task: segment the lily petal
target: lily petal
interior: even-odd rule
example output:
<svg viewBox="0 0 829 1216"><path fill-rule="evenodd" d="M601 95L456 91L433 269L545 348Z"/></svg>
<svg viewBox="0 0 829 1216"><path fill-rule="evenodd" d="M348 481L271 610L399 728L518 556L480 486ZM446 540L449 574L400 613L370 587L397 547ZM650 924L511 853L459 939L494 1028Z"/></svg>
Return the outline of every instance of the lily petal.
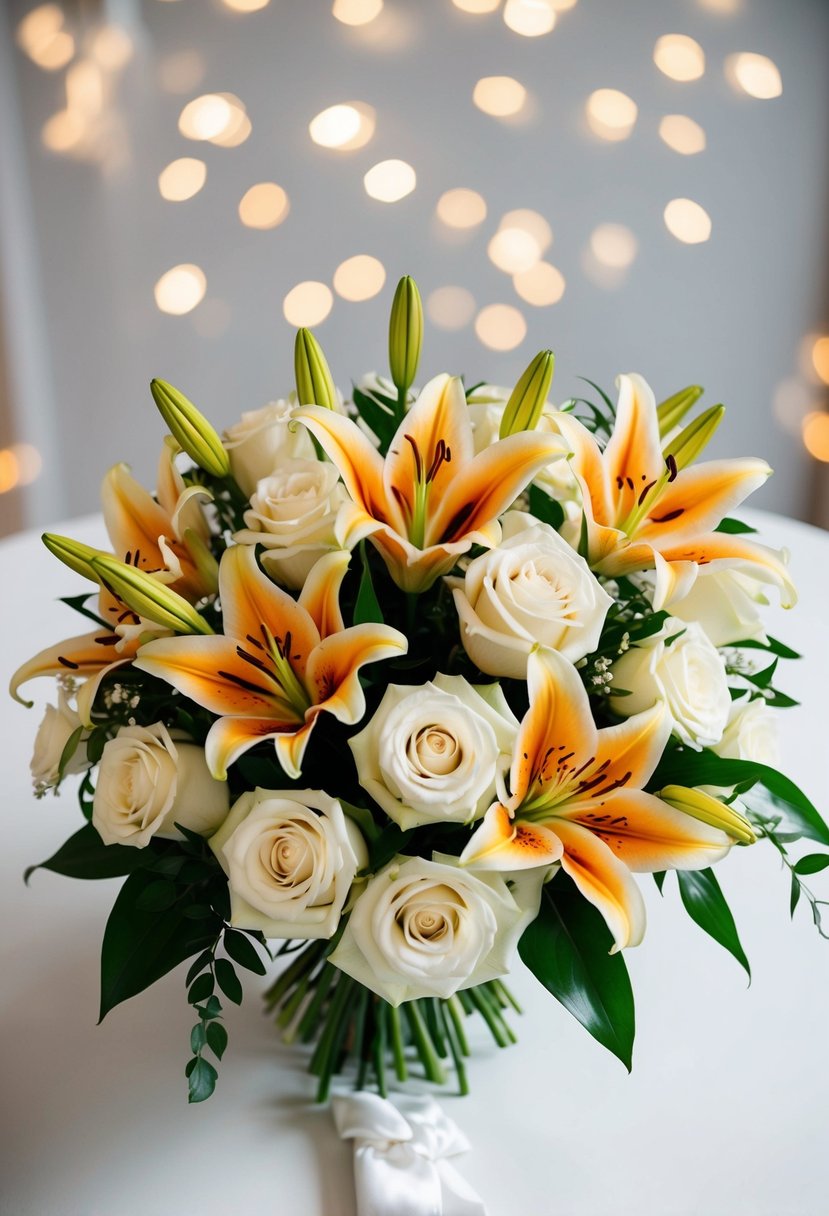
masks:
<svg viewBox="0 0 829 1216"><path fill-rule="evenodd" d="M19 690L27 681L40 676L68 674L80 677L96 674L129 656L117 651L115 646L122 641L118 636L102 628L92 632L67 639L41 651L21 665L12 676L9 685L9 693L17 701L30 707L34 702L25 701L19 694Z"/></svg>
<svg viewBox="0 0 829 1216"><path fill-rule="evenodd" d="M302 677L311 650L319 643L320 634L309 613L286 592L277 586L259 569L253 546L237 545L226 550L220 563L219 585L223 616L223 628L228 636L239 639L242 645L248 643L255 648L266 640L262 626L283 646L290 634L291 667Z"/></svg>
<svg viewBox="0 0 829 1216"><path fill-rule="evenodd" d="M582 506L586 516L589 532L593 525L608 525L613 517L606 470L601 451L592 433L577 419L565 412L554 413L556 425L572 454L569 462L580 487L582 498ZM613 528L614 534L618 537L619 533ZM590 554L592 559L593 549L591 544ZM608 543L608 551L612 546Z"/></svg>
<svg viewBox="0 0 829 1216"><path fill-rule="evenodd" d="M358 722L365 711L365 698L359 679L359 670L365 664L405 654L409 645L405 635L387 625L367 623L355 626L327 637L314 649L309 658L305 681L313 702L310 714L324 710L331 713L341 722L351 724Z"/></svg>
<svg viewBox="0 0 829 1216"><path fill-rule="evenodd" d="M527 869L550 865L561 859L563 849L562 844L556 833L546 826L512 819L504 805L496 804L489 809L460 856L461 864L483 870L509 871Z"/></svg>
<svg viewBox="0 0 829 1216"><path fill-rule="evenodd" d="M268 739L278 740L282 731L295 732L297 728L296 722L286 722L283 727L272 718L228 718L218 719L211 728L205 742L205 756L212 775L219 780L226 780L228 768L245 752L258 743ZM299 772L289 772L288 776L297 777Z"/></svg>
<svg viewBox="0 0 829 1216"><path fill-rule="evenodd" d="M339 594L342 583L349 566L351 554L345 550L336 550L322 556L313 566L307 576L298 603L312 618L321 638L343 630L344 624L339 604Z"/></svg>
<svg viewBox="0 0 829 1216"><path fill-rule="evenodd" d="M555 832L560 836L564 849L561 864L563 870L569 874L581 892L602 914L614 938L612 953L629 946L639 945L644 935L646 920L645 905L640 891L627 866L617 858L607 845L586 828L576 823L555 819Z"/></svg>
<svg viewBox="0 0 829 1216"><path fill-rule="evenodd" d="M586 797L604 798L615 788L641 789L648 780L659 762L671 732L671 719L663 703L658 703L653 708L631 716L622 722L598 732L595 765L585 772ZM598 781L590 774L601 773Z"/></svg>
<svg viewBox="0 0 829 1216"><path fill-rule="evenodd" d="M338 470L352 499L373 519L385 520L398 530L406 531L402 515L398 503L388 501L383 479L384 461L367 437L353 421L331 410L315 405L307 405L296 411L295 419L304 424L317 440Z"/></svg>
<svg viewBox="0 0 829 1216"><path fill-rule="evenodd" d="M661 548L662 558L671 563L687 561L703 566L716 562L727 568L735 568L763 582L770 583L778 588L782 606L788 609L797 603L797 592L786 564L787 554L757 543L739 534L715 533L696 536L674 546Z"/></svg>
<svg viewBox="0 0 829 1216"><path fill-rule="evenodd" d="M429 482L429 495L441 496L456 475L455 470L468 464L474 455L474 441L467 403L462 383L459 378L440 374L427 383L399 426L390 446L384 470L385 499L404 504L403 512L410 520L415 510L415 485L432 472Z"/></svg>
<svg viewBox="0 0 829 1216"><path fill-rule="evenodd" d="M132 477L126 464L120 463L110 469L102 482L101 495L104 518L108 534L118 557L147 572L153 572L164 566L158 539L170 531L170 518L163 509L141 485Z"/></svg>
<svg viewBox="0 0 829 1216"><path fill-rule="evenodd" d="M656 402L652 390L642 376L637 374L622 374L618 378L619 395L613 432L603 454L608 485L616 488L616 522L620 522L636 509L643 492L660 478L666 469L662 451Z"/></svg>
<svg viewBox="0 0 829 1216"><path fill-rule="evenodd" d="M710 461L683 469L673 482L664 487L653 507L636 531L636 539L661 549L663 539L671 545L714 529L721 519L764 483L772 471L766 462L758 459L742 459Z"/></svg>

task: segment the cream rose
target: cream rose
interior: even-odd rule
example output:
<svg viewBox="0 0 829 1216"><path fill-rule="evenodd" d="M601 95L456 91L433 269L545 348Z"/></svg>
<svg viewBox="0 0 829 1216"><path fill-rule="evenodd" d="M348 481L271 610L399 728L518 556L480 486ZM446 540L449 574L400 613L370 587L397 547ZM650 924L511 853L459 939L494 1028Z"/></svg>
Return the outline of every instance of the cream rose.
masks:
<svg viewBox="0 0 829 1216"><path fill-rule="evenodd" d="M36 734L30 768L36 791L44 791L57 785L60 778L60 761L69 739L82 724L79 715L69 704L64 692L60 689L57 706L47 705L43 718ZM85 743L81 740L64 768L64 776L80 772L89 767Z"/></svg>
<svg viewBox="0 0 829 1216"><path fill-rule="evenodd" d="M777 728L777 715L762 699L754 699L747 702L733 703L727 725L721 739L712 749L720 756L731 759L749 760L778 768L781 761Z"/></svg>
<svg viewBox="0 0 829 1216"><path fill-rule="evenodd" d="M334 530L338 510L347 497L335 467L329 462L291 458L283 461L278 471L259 481L250 499L250 508L244 512L245 529L234 534L236 543L264 545L266 550L262 555L262 564L272 576L292 589L301 589L313 564L325 553L337 545Z"/></svg>
<svg viewBox="0 0 829 1216"><path fill-rule="evenodd" d="M658 634L631 648L612 665L613 689L629 692L627 696L611 696L611 706L616 713L627 717L649 708L660 700L665 703L673 720L673 731L684 744L699 749L719 743L728 722L732 704L723 662L717 650L699 624L669 618Z"/></svg>
<svg viewBox="0 0 829 1216"><path fill-rule="evenodd" d="M239 421L226 430L223 439L224 446L228 453L233 476L246 495L251 496L260 480L274 474L287 458L314 459L314 448L309 432L302 426L291 426L294 413L298 407L295 394L286 399L279 399L257 410L244 412Z"/></svg>
<svg viewBox="0 0 829 1216"><path fill-rule="evenodd" d="M229 803L227 783L215 780L209 772L202 748L192 743L174 741L162 722L149 727L125 726L104 746L93 802L92 823L105 843L145 847L153 836L182 840L175 823L203 835L212 834L227 815Z"/></svg>
<svg viewBox="0 0 829 1216"><path fill-rule="evenodd" d="M210 844L229 878L232 924L240 928L261 930L268 938L327 939L334 935L357 870L367 863L366 843L353 823L346 818L339 802L321 791L305 790L271 791L259 789L241 795Z"/></svg>
<svg viewBox="0 0 829 1216"><path fill-rule="evenodd" d="M463 677L438 674L433 681L421 686L389 686L368 725L348 742L355 757L360 785L403 830L433 822L467 822L483 815L493 800L499 764L506 766L519 727L498 685L472 686Z"/></svg>
<svg viewBox="0 0 829 1216"><path fill-rule="evenodd" d="M372 878L356 900L341 939L330 957L332 963L393 1005L421 997L448 997L457 991L501 976L509 970L512 954L523 929L537 913L543 874L528 870L510 887L501 874L474 874L442 861L398 857Z"/></svg>
<svg viewBox="0 0 829 1216"><path fill-rule="evenodd" d="M673 616L687 622L697 621L716 647L727 646L740 641L753 640L767 641L757 604L768 604L758 581L734 569L721 570L702 567L689 593L679 601L671 604L670 609Z"/></svg>
<svg viewBox="0 0 829 1216"><path fill-rule="evenodd" d="M596 649L607 612L613 602L592 573L583 558L551 527L522 512L510 511L502 518L503 538L501 545L471 561L464 578L450 580L461 627L463 646L479 669L491 675L525 679L529 654L537 644L556 650L574 662Z"/></svg>

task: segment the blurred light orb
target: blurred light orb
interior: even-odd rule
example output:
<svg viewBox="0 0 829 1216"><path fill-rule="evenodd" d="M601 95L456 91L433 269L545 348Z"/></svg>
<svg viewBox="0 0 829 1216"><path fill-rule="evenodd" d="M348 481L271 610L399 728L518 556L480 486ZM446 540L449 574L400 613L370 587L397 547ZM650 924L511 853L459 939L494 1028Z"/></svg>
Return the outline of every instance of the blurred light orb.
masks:
<svg viewBox="0 0 829 1216"><path fill-rule="evenodd" d="M132 39L127 31L116 25L106 25L94 33L89 43L89 53L102 67L110 71L117 71L124 67L133 55L134 48Z"/></svg>
<svg viewBox="0 0 829 1216"><path fill-rule="evenodd" d="M535 237L524 229L511 227L501 227L490 240L487 249L488 256L495 266L508 274L516 274L530 269L539 261L542 251Z"/></svg>
<svg viewBox="0 0 829 1216"><path fill-rule="evenodd" d="M242 13L250 13L258 11L266 7L270 2L270 0L222 0L225 7L232 11Z"/></svg>
<svg viewBox="0 0 829 1216"><path fill-rule="evenodd" d="M464 287L447 285L436 289L429 294L426 303L426 314L436 327L449 331L460 330L472 320L476 306L474 296Z"/></svg>
<svg viewBox="0 0 829 1216"><path fill-rule="evenodd" d="M41 454L34 445L27 443L19 443L11 446L9 450L15 461L17 472L17 484L23 486L33 483L38 477L42 470L43 462Z"/></svg>
<svg viewBox="0 0 829 1216"><path fill-rule="evenodd" d="M670 201L664 209L664 221L670 233L680 241L687 244L703 243L709 239L712 229L712 222L706 210L699 204L687 198L678 198Z"/></svg>
<svg viewBox="0 0 829 1216"><path fill-rule="evenodd" d="M236 117L232 106L226 96L218 94L205 94L187 103L180 114L178 125L180 133L191 140L200 141L211 141L223 135L234 125Z"/></svg>
<svg viewBox="0 0 829 1216"><path fill-rule="evenodd" d="M547 34L555 27L556 13L550 0L507 0L504 11L503 18L507 27L517 34L527 37L535 37Z"/></svg>
<svg viewBox="0 0 829 1216"><path fill-rule="evenodd" d="M386 279L386 271L381 261L371 255L355 255L341 263L336 269L333 280L334 289L342 298L351 302L361 302L373 298L382 290Z"/></svg>
<svg viewBox="0 0 829 1216"><path fill-rule="evenodd" d="M724 14L731 15L739 11L741 6L742 0L698 0L701 6L707 10Z"/></svg>
<svg viewBox="0 0 829 1216"><path fill-rule="evenodd" d="M706 134L704 130L699 124L689 117L677 114L664 116L660 121L659 130L660 137L666 145L674 151L683 155L693 155L704 151L706 147Z"/></svg>
<svg viewBox="0 0 829 1216"><path fill-rule="evenodd" d="M47 3L36 7L22 18L17 27L16 35L18 44L36 65L47 71L56 71L63 67L72 59L75 49L74 37L64 29L64 13L58 4Z"/></svg>
<svg viewBox="0 0 829 1216"><path fill-rule="evenodd" d="M359 26L368 24L376 18L383 11L383 0L334 0L332 11L333 16L342 23L351 26Z"/></svg>
<svg viewBox="0 0 829 1216"><path fill-rule="evenodd" d="M74 110L65 109L56 113L47 120L43 126L41 133L42 144L50 151L61 153L70 151L80 143L86 134L87 128L86 122L81 114Z"/></svg>
<svg viewBox="0 0 829 1216"><path fill-rule="evenodd" d="M568 11L575 7L577 0L550 0L551 5L556 12L561 12Z"/></svg>
<svg viewBox="0 0 829 1216"><path fill-rule="evenodd" d="M625 269L633 263L638 251L638 241L633 232L625 225L614 223L603 223L595 228L590 237L590 249L596 261L604 266L618 270Z"/></svg>
<svg viewBox="0 0 829 1216"><path fill-rule="evenodd" d="M804 445L811 456L822 462L829 462L829 414L824 411L813 411L807 415L802 424L802 436Z"/></svg>
<svg viewBox="0 0 829 1216"><path fill-rule="evenodd" d="M821 336L814 341L811 351L811 358L814 369L819 377L825 384L829 385L829 336Z"/></svg>
<svg viewBox="0 0 829 1216"><path fill-rule="evenodd" d="M514 275L513 282L517 294L526 302L536 307L551 306L560 301L564 294L566 283L564 277L556 267L544 261L540 261L529 269Z"/></svg>
<svg viewBox="0 0 829 1216"><path fill-rule="evenodd" d="M250 187L239 202L238 213L242 224L250 228L264 230L274 228L284 221L290 210L289 199L284 189L274 182L261 182Z"/></svg>
<svg viewBox="0 0 829 1216"><path fill-rule="evenodd" d="M19 479L18 463L14 452L9 448L0 449L0 494L9 492L18 485Z"/></svg>
<svg viewBox="0 0 829 1216"><path fill-rule="evenodd" d="M485 14L493 12L499 7L501 0L452 0L455 7L464 12L472 14Z"/></svg>
<svg viewBox="0 0 829 1216"><path fill-rule="evenodd" d="M323 322L329 314L333 305L333 295L327 284L317 281L303 281L289 291L283 300L283 312L287 321L298 328L316 326Z"/></svg>
<svg viewBox="0 0 829 1216"><path fill-rule="evenodd" d="M238 106L233 104L235 100L230 94L224 96L230 101L234 116L227 130L220 135L213 138L210 142L217 146L225 148L231 148L239 146L248 139L252 131L252 125L249 117L239 102Z"/></svg>
<svg viewBox="0 0 829 1216"><path fill-rule="evenodd" d="M503 352L515 349L525 339L527 328L525 319L519 310L511 305L493 304L483 308L478 314L475 320L475 333L482 344L490 349Z"/></svg>
<svg viewBox="0 0 829 1216"><path fill-rule="evenodd" d="M156 283L154 289L155 302L159 310L170 315L184 315L192 311L203 299L206 289L206 277L201 268L193 264L182 264L172 268L162 275Z"/></svg>
<svg viewBox="0 0 829 1216"><path fill-rule="evenodd" d="M67 104L67 108L89 117L100 114L104 107L104 80L100 66L91 59L80 59L68 68L65 81Z"/></svg>
<svg viewBox="0 0 829 1216"><path fill-rule="evenodd" d="M158 78L160 86L165 92L178 95L187 93L197 88L204 78L206 67L204 59L198 51L190 49L165 56L158 64Z"/></svg>
<svg viewBox="0 0 829 1216"><path fill-rule="evenodd" d="M184 157L176 160L167 165L159 175L158 184L161 197L168 201L178 202L185 201L195 196L204 186L207 174L206 162L195 158Z"/></svg>
<svg viewBox="0 0 829 1216"><path fill-rule="evenodd" d="M375 126L375 113L373 108L362 102L339 103L322 111L313 118L309 125L309 131L312 141L322 147L348 151L363 147L373 137Z"/></svg>
<svg viewBox="0 0 829 1216"><path fill-rule="evenodd" d="M607 88L595 90L589 97L586 104L586 114L589 125L594 134L607 141L620 141L628 138L632 132L638 116L638 105L626 94L618 90Z"/></svg>
<svg viewBox="0 0 829 1216"><path fill-rule="evenodd" d="M656 42L653 53L654 64L668 77L679 82L689 82L700 78L705 72L705 54L699 43L689 36L680 34L669 34L661 37Z"/></svg>
<svg viewBox="0 0 829 1216"><path fill-rule="evenodd" d="M726 63L726 75L733 88L742 91L753 98L764 100L773 99L780 96L783 91L781 74L776 64L768 57L760 54L745 52L727 57Z"/></svg>
<svg viewBox="0 0 829 1216"><path fill-rule="evenodd" d="M524 107L527 97L527 90L520 82L509 76L494 76L479 79L473 89L473 102L482 112L495 117L510 117L519 113Z"/></svg>
<svg viewBox="0 0 829 1216"><path fill-rule="evenodd" d="M475 227L485 220L487 213L487 206L483 197L474 190L460 187L445 192L438 201L436 210L438 218L449 227L457 229L467 229Z"/></svg>
<svg viewBox="0 0 829 1216"><path fill-rule="evenodd" d="M528 233L536 242L539 252L539 256L545 252L553 242L553 234L551 226L544 216L538 212L531 209L517 209L504 214L499 225L499 229L517 229Z"/></svg>
<svg viewBox="0 0 829 1216"><path fill-rule="evenodd" d="M363 177L364 187L369 196L381 202L392 203L399 201L410 194L416 187L416 172L407 162L397 159L390 159L374 165Z"/></svg>

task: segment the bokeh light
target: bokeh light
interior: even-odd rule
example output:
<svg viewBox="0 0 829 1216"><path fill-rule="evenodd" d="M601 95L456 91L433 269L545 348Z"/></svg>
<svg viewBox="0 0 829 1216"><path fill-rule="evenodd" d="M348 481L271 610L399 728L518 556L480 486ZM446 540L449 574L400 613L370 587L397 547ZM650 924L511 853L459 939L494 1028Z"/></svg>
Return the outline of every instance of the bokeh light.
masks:
<svg viewBox="0 0 829 1216"><path fill-rule="evenodd" d="M261 182L250 187L240 201L238 211L241 222L247 227L264 230L274 228L284 221L289 212L290 206L288 197L284 189L274 182Z"/></svg>
<svg viewBox="0 0 829 1216"><path fill-rule="evenodd" d="M116 25L105 25L93 33L88 43L89 54L104 68L110 71L118 71L123 68L133 55L134 49L132 39L127 31Z"/></svg>
<svg viewBox="0 0 829 1216"><path fill-rule="evenodd" d="M67 103L67 109L74 111L88 118L100 114L104 106L104 81L102 71L99 65L91 59L82 59L77 61L68 68L65 83Z"/></svg>
<svg viewBox="0 0 829 1216"><path fill-rule="evenodd" d="M349 102L336 104L322 111L313 118L309 125L309 132L313 142L323 147L345 151L349 151L365 146L374 134L376 116L372 107L362 102Z"/></svg>
<svg viewBox="0 0 829 1216"><path fill-rule="evenodd" d="M496 267L509 274L515 274L528 270L538 262L541 256L541 251L535 237L524 229L505 227L498 230L488 243L487 252L490 259Z"/></svg>
<svg viewBox="0 0 829 1216"><path fill-rule="evenodd" d="M520 82L509 76L495 76L480 78L474 87L473 94L473 102L482 112L495 117L510 117L518 114L524 107L527 96L527 90Z"/></svg>
<svg viewBox="0 0 829 1216"><path fill-rule="evenodd" d="M505 23L513 32L526 37L535 37L545 35L553 29L556 21L556 13L550 0L506 0L503 18Z"/></svg>
<svg viewBox="0 0 829 1216"><path fill-rule="evenodd" d="M475 333L483 345L493 350L503 352L515 349L525 339L527 327L524 317L518 309L510 305L500 304L493 304L481 309L475 320Z"/></svg>
<svg viewBox="0 0 829 1216"><path fill-rule="evenodd" d="M187 103L181 112L178 123L181 134L194 141L207 141L226 147L236 146L250 135L250 122L247 117L243 103L232 94L213 93L200 96Z"/></svg>
<svg viewBox="0 0 829 1216"><path fill-rule="evenodd" d="M426 301L426 314L436 327L449 331L456 331L468 325L474 314L476 305L474 297L468 289L458 286L448 285L436 289L429 294Z"/></svg>
<svg viewBox="0 0 829 1216"><path fill-rule="evenodd" d="M769 57L756 53L743 52L728 57L726 61L726 76L734 88L756 99L767 100L779 97L783 90L781 74L776 64Z"/></svg>
<svg viewBox="0 0 829 1216"><path fill-rule="evenodd" d="M661 119L659 127L659 134L664 143L674 151L683 155L692 155L702 152L706 146L706 135L704 129L689 116L675 114L665 116Z"/></svg>
<svg viewBox="0 0 829 1216"><path fill-rule="evenodd" d="M825 384L829 385L829 336L820 336L814 341L811 351L811 358L814 369L819 377Z"/></svg>
<svg viewBox="0 0 829 1216"><path fill-rule="evenodd" d="M226 8L232 11L240 13L252 13L267 7L271 0L221 0Z"/></svg>
<svg viewBox="0 0 829 1216"><path fill-rule="evenodd" d="M802 432L803 442L810 455L821 462L829 462L829 413L822 411L813 411L807 415L802 424Z"/></svg>
<svg viewBox="0 0 829 1216"><path fill-rule="evenodd" d="M536 243L539 255L543 254L549 248L553 241L553 234L551 226L545 217L538 212L531 209L523 208L510 211L503 216L499 225L499 230L510 229L517 229L530 235Z"/></svg>
<svg viewBox="0 0 829 1216"><path fill-rule="evenodd" d="M383 11L383 0L334 0L332 11L333 16L342 23L351 26L359 26L368 24L376 18Z"/></svg>
<svg viewBox="0 0 829 1216"><path fill-rule="evenodd" d="M467 188L454 188L444 193L438 201L436 210L438 218L449 227L457 229L467 229L475 227L485 220L487 213L487 206L483 197L475 191Z"/></svg>
<svg viewBox="0 0 829 1216"><path fill-rule="evenodd" d="M191 312L203 300L206 289L206 278L204 272L197 264L182 264L172 268L162 275L155 284L154 293L156 304L159 310L167 314L179 316Z"/></svg>
<svg viewBox="0 0 829 1216"><path fill-rule="evenodd" d="M195 158L183 157L172 162L159 174L158 183L160 195L167 201L179 202L188 200L197 194L204 186L207 174L207 168L204 161Z"/></svg>
<svg viewBox="0 0 829 1216"><path fill-rule="evenodd" d="M43 126L41 133L41 138L44 146L51 151L61 153L70 151L78 146L84 138L87 128L84 119L77 111L65 109L56 113L47 120Z"/></svg>
<svg viewBox="0 0 829 1216"><path fill-rule="evenodd" d="M48 71L56 71L67 65L73 57L75 50L75 43L71 33L63 29L64 17L62 9L56 4L49 3L37 7L24 16L18 24L16 33L18 45L38 67Z"/></svg>
<svg viewBox="0 0 829 1216"><path fill-rule="evenodd" d="M593 92L588 99L586 105L586 114L588 123L592 131L601 138L610 141L619 141L628 138L632 132L638 115L638 108L634 100L621 91L609 88L602 88Z"/></svg>
<svg viewBox="0 0 829 1216"><path fill-rule="evenodd" d="M680 241L687 244L695 244L707 241L711 235L712 223L707 211L699 204L687 198L678 198L670 201L666 206L664 212L664 221L670 233Z"/></svg>
<svg viewBox="0 0 829 1216"><path fill-rule="evenodd" d="M327 284L317 281L305 281L298 284L288 292L283 301L284 316L289 323L297 327L311 327L321 324L328 316L333 305L333 295Z"/></svg>
<svg viewBox="0 0 829 1216"><path fill-rule="evenodd" d="M333 280L334 289L343 299L353 302L362 302L374 297L382 290L386 279L386 271L381 261L371 255L355 255L342 262L336 269Z"/></svg>
<svg viewBox="0 0 829 1216"><path fill-rule="evenodd" d="M414 190L416 185L416 172L407 162L397 159L390 159L374 165L364 176L364 187L369 196L379 201L389 203L400 201Z"/></svg>
<svg viewBox="0 0 829 1216"><path fill-rule="evenodd" d="M499 6L502 0L452 0L455 7L465 12L478 15L494 12Z"/></svg>
<svg viewBox="0 0 829 1216"><path fill-rule="evenodd" d="M625 225L607 222L597 226L593 231L590 238L590 249L596 261L607 267L617 270L625 269L631 265L635 258L638 250L638 242L634 233Z"/></svg>
<svg viewBox="0 0 829 1216"><path fill-rule="evenodd" d="M668 77L679 82L690 82L701 77L705 70L705 54L699 43L689 36L680 34L668 34L659 38L655 45L653 54L654 64Z"/></svg>
<svg viewBox="0 0 829 1216"><path fill-rule="evenodd" d="M0 494L9 492L18 485L19 475L17 460L11 449L3 448L0 452Z"/></svg>
<svg viewBox="0 0 829 1216"><path fill-rule="evenodd" d="M564 294L566 285L564 277L556 267L544 261L540 261L526 271L514 275L513 282L517 294L526 302L536 307L551 306L560 301Z"/></svg>

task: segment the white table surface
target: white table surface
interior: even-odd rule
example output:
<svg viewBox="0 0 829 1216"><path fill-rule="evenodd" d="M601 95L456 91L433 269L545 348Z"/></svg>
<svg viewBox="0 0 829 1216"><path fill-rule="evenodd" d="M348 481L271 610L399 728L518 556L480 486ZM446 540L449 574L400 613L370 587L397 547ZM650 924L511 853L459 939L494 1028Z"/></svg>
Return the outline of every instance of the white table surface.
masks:
<svg viewBox="0 0 829 1216"><path fill-rule="evenodd" d="M637 1000L638 1035L631 1077L518 965L512 985L525 1005L518 1046L500 1051L480 1036L480 1050L470 1064L471 1098L444 1100L474 1146L457 1164L489 1204L490 1216L698 1216L814 1216L829 1209L829 943L818 938L803 908L789 924L787 881L768 846L736 851L717 868L754 971L750 990L737 963L688 920L670 878L662 901L649 878L641 879L650 917L645 943L626 955ZM336 1138L328 1110L316 1109L302 1051L282 1047L250 984L244 1006L227 1014L230 1042L213 1099L188 1108L183 1074L192 1015L185 1001L182 968L96 1025L100 939L119 880L87 884L40 871L25 889L22 870L48 856L81 822L72 790L37 802L31 796L27 769L34 733L54 686L46 679L29 688L38 701L32 712L0 697L4 766L0 829L0 1210L7 1216L203 1216L240 1212L250 1216L352 1216L351 1149ZM786 665L781 685L803 704L781 715L786 769L825 812L829 809L827 608L829 536L805 525L753 512L769 543L789 546L802 601L795 613L769 612L770 631L807 652L806 661ZM53 598L82 590L81 581L52 558L30 532L0 543L2 682L35 649L83 630L79 617ZM63 527L81 540L101 544L100 522L90 518Z"/></svg>

